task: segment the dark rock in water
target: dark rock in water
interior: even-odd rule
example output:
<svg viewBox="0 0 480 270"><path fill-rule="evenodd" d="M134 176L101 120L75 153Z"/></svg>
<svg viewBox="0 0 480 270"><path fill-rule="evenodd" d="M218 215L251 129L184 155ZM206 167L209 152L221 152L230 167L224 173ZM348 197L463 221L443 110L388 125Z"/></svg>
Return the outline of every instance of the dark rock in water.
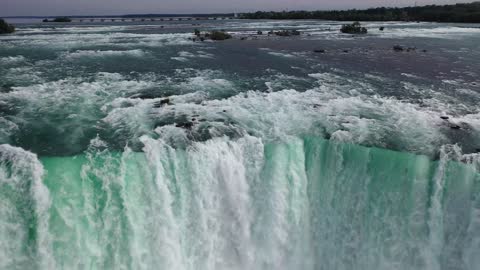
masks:
<svg viewBox="0 0 480 270"><path fill-rule="evenodd" d="M327 51L323 49L317 49L313 51L316 53L324 53Z"/></svg>
<svg viewBox="0 0 480 270"><path fill-rule="evenodd" d="M407 48L400 45L394 45L393 48L394 51L399 52L405 51L408 52L416 51L416 47L407 47Z"/></svg>
<svg viewBox="0 0 480 270"><path fill-rule="evenodd" d="M257 35L263 35L263 32L261 31L257 31Z"/></svg>
<svg viewBox="0 0 480 270"><path fill-rule="evenodd" d="M343 50L344 53L349 53L349 50Z"/></svg>
<svg viewBox="0 0 480 270"><path fill-rule="evenodd" d="M212 31L209 36L205 35L205 37L209 37L212 40L219 41L228 40L226 39L231 39L232 37L231 35L223 31Z"/></svg>
<svg viewBox="0 0 480 270"><path fill-rule="evenodd" d="M422 52L426 53L428 51L425 49L423 49Z"/></svg>
<svg viewBox="0 0 480 270"><path fill-rule="evenodd" d="M245 37L241 37L240 41L241 40L243 41L246 40L248 39Z"/></svg>
<svg viewBox="0 0 480 270"><path fill-rule="evenodd" d="M14 85L12 84L4 84L4 85L0 87L0 93L8 93L12 91L13 91L13 89Z"/></svg>
<svg viewBox="0 0 480 270"><path fill-rule="evenodd" d="M205 38L204 37L200 37L200 41L203 42L205 41Z"/></svg>
<svg viewBox="0 0 480 270"><path fill-rule="evenodd" d="M166 99L163 99L154 103L154 108L157 108L162 107L166 105L171 105L171 100L168 98L164 98Z"/></svg>
<svg viewBox="0 0 480 270"><path fill-rule="evenodd" d="M5 21L2 19L0 19L0 34L9 34L15 32L15 27L13 25L9 24Z"/></svg>
<svg viewBox="0 0 480 270"><path fill-rule="evenodd" d="M380 31L384 31L385 27L384 28L383 26L379 28Z"/></svg>
<svg viewBox="0 0 480 270"><path fill-rule="evenodd" d="M162 100L161 99L160 104L164 105L165 104L171 104L171 102L169 98L166 98Z"/></svg>
<svg viewBox="0 0 480 270"><path fill-rule="evenodd" d="M194 33L197 37L199 37L201 33L200 30L196 29L195 28Z"/></svg>
<svg viewBox="0 0 480 270"><path fill-rule="evenodd" d="M341 33L352 34L365 34L369 31L366 28L361 26L360 21L359 23L358 21L351 24L347 24L343 25L342 26L340 30Z"/></svg>
<svg viewBox="0 0 480 270"><path fill-rule="evenodd" d="M403 51L405 50L403 46L399 45L394 45L393 48L394 51L399 52Z"/></svg>
<svg viewBox="0 0 480 270"><path fill-rule="evenodd" d="M135 94L131 96L128 97L130 98L147 99L153 99L158 98L158 96L152 93L139 93Z"/></svg>
<svg viewBox="0 0 480 270"><path fill-rule="evenodd" d="M175 128L176 127L187 129L190 129L195 125L191 122L182 122L184 123L179 123L175 124Z"/></svg>
<svg viewBox="0 0 480 270"><path fill-rule="evenodd" d="M456 130L460 130L461 128L461 126L454 124L450 125L450 128Z"/></svg>
<svg viewBox="0 0 480 270"><path fill-rule="evenodd" d="M444 120L448 120L450 118L447 116L440 116L440 118Z"/></svg>

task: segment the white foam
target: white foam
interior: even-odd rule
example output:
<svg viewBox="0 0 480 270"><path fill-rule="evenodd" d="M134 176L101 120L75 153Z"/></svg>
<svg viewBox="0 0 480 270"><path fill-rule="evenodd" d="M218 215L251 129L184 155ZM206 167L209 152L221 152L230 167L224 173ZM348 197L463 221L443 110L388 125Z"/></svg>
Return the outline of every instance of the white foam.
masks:
<svg viewBox="0 0 480 270"><path fill-rule="evenodd" d="M171 59L183 62L187 62L190 60L188 59L199 58L205 58L210 59L214 58L214 55L206 52L204 51L189 52L187 51L180 51L177 57L171 57Z"/></svg>
<svg viewBox="0 0 480 270"><path fill-rule="evenodd" d="M294 55L289 53L279 52L268 52L268 54L276 56L284 57L289 58L293 58L296 56Z"/></svg>
<svg viewBox="0 0 480 270"><path fill-rule="evenodd" d="M93 121L99 117L99 109L103 108L107 104L119 96L135 94L142 90L154 87L156 83L151 81L131 80L119 74L111 73L98 73L93 79L87 78L74 78L70 77L62 80L31 85L23 87L14 87L13 91L0 95L0 102L4 100L8 103L14 101L23 105L18 107L17 112L19 118L15 118L15 122L20 121L24 118L36 118L39 114L46 115L60 115L69 119L69 121L76 128L64 136L71 136L70 140L76 140L80 133L86 128L92 128L84 123Z"/></svg>
<svg viewBox="0 0 480 270"><path fill-rule="evenodd" d="M0 226L0 235L5 241L0 241L0 268L11 268L23 264L31 258L23 258L28 255L21 252L25 245L30 244L29 237L24 229L27 226L35 228L36 240L36 246L35 248L38 253L38 263L42 269L55 269L55 263L52 253L52 238L49 231L49 210L51 203L49 191L42 181L44 173L43 167L36 155L22 149L5 144L0 144L0 186L5 187L9 186L10 193L7 195L0 195L3 203L4 199L7 204L0 203L0 212L2 217L14 217L14 219L2 219L2 226ZM32 207L34 213L29 217L25 217L26 209L17 209L18 205L8 205L8 196L9 195L17 196L14 200L22 200L24 207ZM26 218L28 223L24 224L20 223ZM37 222L34 225L29 223L33 221Z"/></svg>
<svg viewBox="0 0 480 270"><path fill-rule="evenodd" d="M443 24L421 24L421 25L409 27L402 28L400 27L390 28L384 31L378 31L377 33L375 29L371 29L369 32L373 34L374 32L378 37L387 38L404 38L411 37L432 38L453 39L457 39L463 37L472 37L476 36L480 34L480 28L459 27L453 26L447 26Z"/></svg>
<svg viewBox="0 0 480 270"><path fill-rule="evenodd" d="M122 50L124 51L118 50L119 51L113 50L78 50L78 51L62 53L62 57L69 59L89 58L104 57L132 57L139 58L144 57L148 54L146 51L138 49L134 49L136 50Z"/></svg>
<svg viewBox="0 0 480 270"><path fill-rule="evenodd" d="M0 57L0 63L5 65L9 65L22 63L26 61L26 59L24 56L20 55L16 56L12 56L4 57Z"/></svg>
<svg viewBox="0 0 480 270"><path fill-rule="evenodd" d="M40 83L45 81L45 79L42 75L42 72L35 68L35 67L27 65L20 65L18 66L13 68L9 68L3 76L6 80L14 82L21 82L22 84L31 83Z"/></svg>
<svg viewBox="0 0 480 270"><path fill-rule="evenodd" d="M409 78L417 79L421 79L422 78L416 75L407 73L401 73L401 75L406 77Z"/></svg>
<svg viewBox="0 0 480 270"><path fill-rule="evenodd" d="M171 57L172 60L176 60L182 62L187 62L190 60L184 57Z"/></svg>
<svg viewBox="0 0 480 270"><path fill-rule="evenodd" d="M141 34L117 32L108 32L106 33L87 33L81 34L77 33L55 34L23 35L5 36L0 37L4 42L0 43L0 48L4 46L13 48L24 47L30 48L33 47L37 48L74 49L89 48L100 45L109 46L115 48L123 48L154 47L188 45L193 45L198 44L188 39L192 36L186 33L146 34Z"/></svg>

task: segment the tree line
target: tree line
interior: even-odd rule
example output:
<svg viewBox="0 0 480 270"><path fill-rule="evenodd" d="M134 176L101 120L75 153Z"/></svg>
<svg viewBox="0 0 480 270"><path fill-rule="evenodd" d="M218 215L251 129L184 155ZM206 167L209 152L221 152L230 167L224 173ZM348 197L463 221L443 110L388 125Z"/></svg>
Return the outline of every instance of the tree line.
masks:
<svg viewBox="0 0 480 270"><path fill-rule="evenodd" d="M415 7L395 8L388 8L384 7L361 10L352 9L352 10L313 11L298 11L266 12L260 11L253 13L245 13L240 16L244 19L275 19L279 20L292 19L314 19L344 21L418 21L443 22L480 23L480 2L473 3L449 5L432 5Z"/></svg>

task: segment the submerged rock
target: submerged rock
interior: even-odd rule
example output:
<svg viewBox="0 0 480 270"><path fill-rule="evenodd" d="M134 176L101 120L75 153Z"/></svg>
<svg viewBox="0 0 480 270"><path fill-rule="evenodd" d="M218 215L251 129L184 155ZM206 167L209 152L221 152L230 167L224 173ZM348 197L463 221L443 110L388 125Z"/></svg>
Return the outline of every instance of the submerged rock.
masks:
<svg viewBox="0 0 480 270"><path fill-rule="evenodd" d="M394 45L393 48L394 51L399 52L405 51L407 52L411 52L416 51L417 48L415 47L406 47L399 45Z"/></svg>
<svg viewBox="0 0 480 270"><path fill-rule="evenodd" d="M393 48L393 50L397 52L404 51L405 50L403 46L399 45L394 45Z"/></svg>
<svg viewBox="0 0 480 270"><path fill-rule="evenodd" d="M299 36L301 33L297 30L284 30L280 31L274 32L275 35L284 37L293 36Z"/></svg>
<svg viewBox="0 0 480 270"><path fill-rule="evenodd" d="M145 92L141 92L143 93L139 93L129 96L129 98L147 99L153 99L158 98L158 95L157 95L153 93Z"/></svg>
<svg viewBox="0 0 480 270"><path fill-rule="evenodd" d="M450 128L456 130L460 130L461 128L461 126L454 124L450 125Z"/></svg>
<svg viewBox="0 0 480 270"><path fill-rule="evenodd" d="M323 49L317 49L313 51L316 53L324 53L327 51Z"/></svg>
<svg viewBox="0 0 480 270"><path fill-rule="evenodd" d="M471 131L472 129L471 125L467 124L469 123L461 122L457 123L453 122L449 122L448 125L450 128L451 129L456 130L460 130Z"/></svg>

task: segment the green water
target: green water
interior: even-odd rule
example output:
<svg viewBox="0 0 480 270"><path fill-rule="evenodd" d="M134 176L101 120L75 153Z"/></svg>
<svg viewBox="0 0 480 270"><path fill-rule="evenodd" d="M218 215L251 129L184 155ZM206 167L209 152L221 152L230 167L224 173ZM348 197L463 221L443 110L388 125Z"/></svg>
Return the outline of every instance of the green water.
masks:
<svg viewBox="0 0 480 270"><path fill-rule="evenodd" d="M195 144L185 150L174 149L158 141L145 139L145 153L113 152L103 149L90 148L86 154L70 157L53 157L32 161L35 157L18 149L1 147L0 163L2 228L0 238L4 239L0 251L2 269L291 269L477 269L479 250L480 176L473 166L449 160L456 158L455 149L444 149L442 160L433 162L428 157L352 145L333 143L314 137L292 139L287 143L265 144L259 139L248 137L234 141L219 138L208 142ZM13 158L18 166L10 166ZM15 182L21 176L23 183Z"/></svg>

